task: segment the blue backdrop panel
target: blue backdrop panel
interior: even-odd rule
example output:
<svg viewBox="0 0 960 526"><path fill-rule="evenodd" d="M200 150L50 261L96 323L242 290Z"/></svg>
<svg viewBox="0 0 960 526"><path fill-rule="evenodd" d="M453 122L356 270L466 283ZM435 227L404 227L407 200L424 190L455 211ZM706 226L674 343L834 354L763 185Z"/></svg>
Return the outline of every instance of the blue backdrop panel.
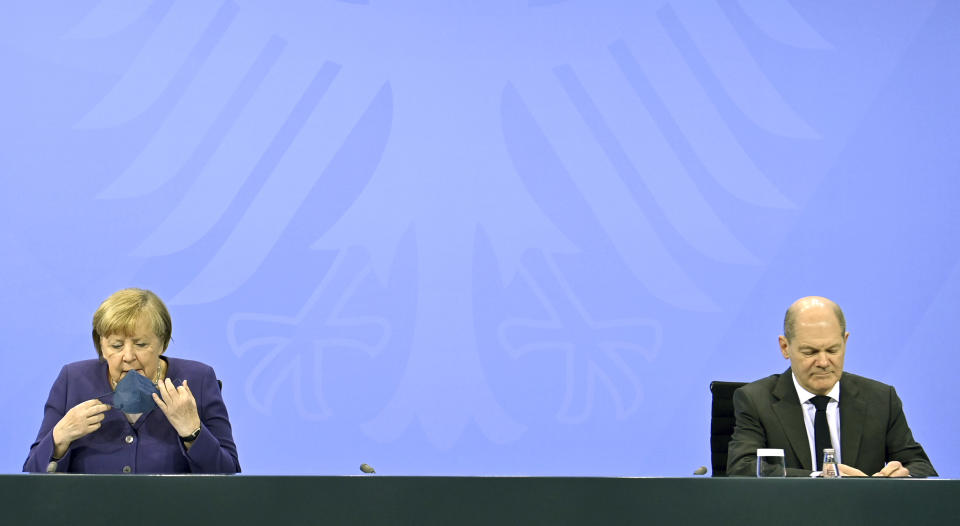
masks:
<svg viewBox="0 0 960 526"><path fill-rule="evenodd" d="M104 0L6 3L0 21L0 330L4 342L0 400L7 412L0 440L0 471L18 472L38 426L47 391L62 363L96 356L88 337L93 310L112 291L131 285L153 289L167 301L174 317L174 341L167 354L209 362L220 375L245 473L353 474L363 461L385 474L686 475L709 462L709 381L752 380L787 368L776 345L784 309L798 296L828 295L846 309L850 332L846 369L896 385L913 429L943 476L960 476L960 409L950 402L959 358L952 327L960 316L960 224L955 206L960 196L960 3L925 0L866 2L629 0L317 1Z"/></svg>

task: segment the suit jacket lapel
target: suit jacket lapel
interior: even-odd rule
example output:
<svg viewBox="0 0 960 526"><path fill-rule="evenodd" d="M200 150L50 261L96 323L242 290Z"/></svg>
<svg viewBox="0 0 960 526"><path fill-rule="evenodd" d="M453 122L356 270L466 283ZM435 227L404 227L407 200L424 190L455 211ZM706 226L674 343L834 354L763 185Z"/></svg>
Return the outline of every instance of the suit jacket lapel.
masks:
<svg viewBox="0 0 960 526"><path fill-rule="evenodd" d="M855 382L851 382L849 378L843 375L840 382L840 399L839 403L840 419L841 451L840 449L841 462L848 465L857 465L859 452L866 415L866 403L859 396L859 390Z"/></svg>
<svg viewBox="0 0 960 526"><path fill-rule="evenodd" d="M813 470L811 463L809 442L800 403L792 379L792 372L789 368L785 373L780 375L779 379L773 390L772 394L777 400L771 405L777 416L795 454L803 468L807 470Z"/></svg>

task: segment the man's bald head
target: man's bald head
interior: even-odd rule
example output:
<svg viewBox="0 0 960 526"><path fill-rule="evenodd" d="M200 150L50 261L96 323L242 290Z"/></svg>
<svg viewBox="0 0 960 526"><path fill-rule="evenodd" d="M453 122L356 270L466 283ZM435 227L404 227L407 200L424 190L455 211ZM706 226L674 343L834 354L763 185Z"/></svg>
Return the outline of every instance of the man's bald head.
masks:
<svg viewBox="0 0 960 526"><path fill-rule="evenodd" d="M842 334L846 334L846 324L844 315L841 308L833 301L823 297L815 296L809 296L796 301L787 309L784 320L784 335L788 341L792 340L795 334L796 323L796 319L799 314L810 309L820 309L827 308L831 309L836 317L838 323Z"/></svg>

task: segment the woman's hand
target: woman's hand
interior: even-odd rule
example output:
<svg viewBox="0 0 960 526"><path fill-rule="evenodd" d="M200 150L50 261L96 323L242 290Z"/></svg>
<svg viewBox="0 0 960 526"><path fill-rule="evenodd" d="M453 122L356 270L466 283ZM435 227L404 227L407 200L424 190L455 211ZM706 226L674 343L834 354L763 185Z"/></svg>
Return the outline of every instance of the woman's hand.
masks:
<svg viewBox="0 0 960 526"><path fill-rule="evenodd" d="M181 386L175 387L172 381L168 378L158 384L161 395L153 394L154 400L158 406L181 437L188 436L201 426L201 422L198 413L196 401L185 379Z"/></svg>
<svg viewBox="0 0 960 526"><path fill-rule="evenodd" d="M104 404L97 399L90 399L71 408L53 428L54 458L59 459L63 457L72 442L95 431L100 428L101 422L105 417L104 412L110 409L109 405Z"/></svg>

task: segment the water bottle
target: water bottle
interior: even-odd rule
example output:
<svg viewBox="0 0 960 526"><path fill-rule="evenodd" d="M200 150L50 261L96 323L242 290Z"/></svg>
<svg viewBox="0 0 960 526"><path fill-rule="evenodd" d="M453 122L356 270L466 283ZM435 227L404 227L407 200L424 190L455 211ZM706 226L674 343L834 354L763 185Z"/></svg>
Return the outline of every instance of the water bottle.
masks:
<svg viewBox="0 0 960 526"><path fill-rule="evenodd" d="M835 449L829 448L824 448L823 453L822 478L841 478L841 475Z"/></svg>

